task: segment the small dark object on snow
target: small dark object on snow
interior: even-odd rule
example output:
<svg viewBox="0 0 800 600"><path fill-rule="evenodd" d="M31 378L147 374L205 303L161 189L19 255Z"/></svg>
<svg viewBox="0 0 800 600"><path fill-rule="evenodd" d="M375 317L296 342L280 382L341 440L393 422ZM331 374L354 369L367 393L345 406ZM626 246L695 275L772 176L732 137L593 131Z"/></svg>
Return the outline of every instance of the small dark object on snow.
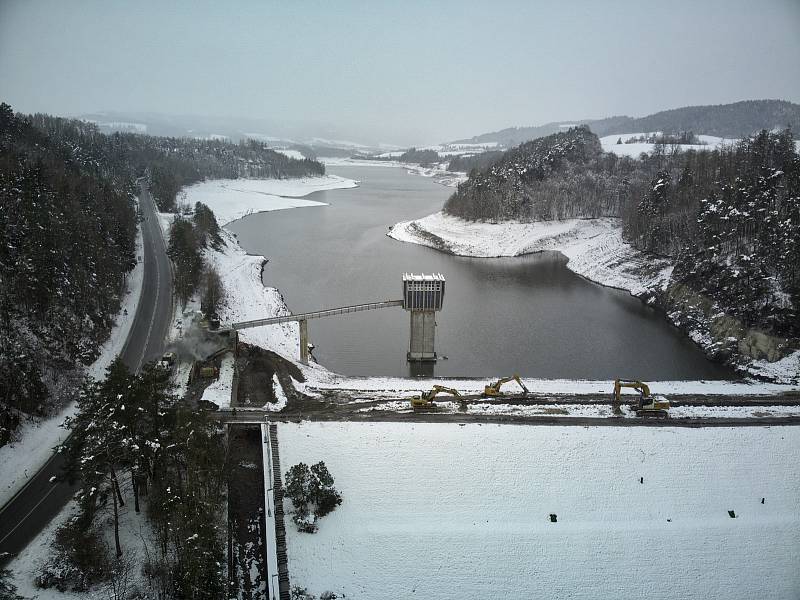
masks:
<svg viewBox="0 0 800 600"><path fill-rule="evenodd" d="M667 519L667 522L671 522L671 519Z"/></svg>
<svg viewBox="0 0 800 600"><path fill-rule="evenodd" d="M551 513L549 516L551 522L557 522L557 515Z"/></svg>
<svg viewBox="0 0 800 600"><path fill-rule="evenodd" d="M765 499L766 498L762 497L761 502L761 504L764 504L765 503Z"/></svg>
<svg viewBox="0 0 800 600"><path fill-rule="evenodd" d="M736 518L736 515L734 510L728 510L728 513L731 518Z"/></svg>
<svg viewBox="0 0 800 600"><path fill-rule="evenodd" d="M643 477L640 477L640 484L643 484Z"/></svg>

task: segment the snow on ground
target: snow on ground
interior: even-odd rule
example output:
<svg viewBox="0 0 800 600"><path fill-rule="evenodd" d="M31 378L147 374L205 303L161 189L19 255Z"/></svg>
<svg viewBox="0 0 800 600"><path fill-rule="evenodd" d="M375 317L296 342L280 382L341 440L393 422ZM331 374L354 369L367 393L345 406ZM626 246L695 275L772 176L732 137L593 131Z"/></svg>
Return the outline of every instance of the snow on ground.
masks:
<svg viewBox="0 0 800 600"><path fill-rule="evenodd" d="M288 567L294 585L306 587L316 595L328 590L356 598L562 598L741 599L762 598L794 600L800 596L800 512L800 427L687 429L667 428L599 428L523 427L473 424L311 423L279 425L281 460L285 470L295 463L325 461L344 500L334 512L320 520L318 534L300 534L287 517ZM292 504L284 500L288 517Z"/></svg>
<svg viewBox="0 0 800 600"><path fill-rule="evenodd" d="M322 391L339 389L355 392L363 392L371 395L383 393L387 397L427 391L435 384L456 389L464 395L481 393L489 381L485 379L467 379L451 378L417 379L393 377L353 377L327 372L324 377L319 377L310 381L307 387L313 390ZM722 395L734 396L775 395L793 391L800 391L800 385L786 385L753 381L700 380L696 381L656 381L647 383L654 394L665 395ZM582 380L522 378L523 382L532 394L551 396L566 395L589 395L606 394L610 397L613 391L613 380ZM503 389L511 393L520 393L515 383L510 381ZM633 396L639 394L634 389L622 388L622 394Z"/></svg>
<svg viewBox="0 0 800 600"><path fill-rule="evenodd" d="M637 297L653 291L666 289L674 266L667 260L645 255L624 241L619 220L610 218L565 220L529 223L511 222L492 223L468 221L439 212L417 220L398 223L390 228L386 235L400 241L420 244L462 256L481 257L515 256L542 251L559 251L568 258L567 267L575 273L602 285L626 290ZM800 369L800 352L796 351L783 359L772 364L765 361L750 361L747 372L779 382L789 383L797 380ZM688 335L701 347L708 348L715 344L710 337L695 330ZM677 316L669 316L674 321Z"/></svg>
<svg viewBox="0 0 800 600"><path fill-rule="evenodd" d="M115 131L133 132L135 133L146 134L147 130L147 124L142 123L115 121L101 121L93 119L84 119L84 121L95 124L102 129L107 129Z"/></svg>
<svg viewBox="0 0 800 600"><path fill-rule="evenodd" d="M669 408L670 419L691 418L751 418L793 416L800 416L800 406L768 406L762 407L752 406L742 407L726 406L678 406Z"/></svg>
<svg viewBox="0 0 800 600"><path fill-rule="evenodd" d="M234 366L235 360L231 353L225 355L222 359L218 378L211 383L204 391L201 400L213 402L221 408L226 408L230 406L234 371Z"/></svg>
<svg viewBox="0 0 800 600"><path fill-rule="evenodd" d="M275 399L275 403L263 405L265 410L277 412L286 407L288 399L284 391L276 374L274 374L272 381L273 390Z"/></svg>
<svg viewBox="0 0 800 600"><path fill-rule="evenodd" d="M438 163L432 166L426 167L413 163L403 163L393 160L377 160L344 158L334 157L323 157L319 160L327 166L338 167L336 166L354 167L391 167L402 168L411 174L432 178L434 182L450 187L455 187L460 183L467 179L467 173L447 171L447 162Z"/></svg>
<svg viewBox="0 0 800 600"><path fill-rule="evenodd" d="M320 202L301 199L302 197L317 191L357 187L358 183L353 180L333 175L327 175L320 177L311 177L295 179L256 179L210 180L187 187L182 190L186 195L186 200L192 207L197 202L202 202L211 208L220 224L223 225L252 213L299 207L325 205Z"/></svg>
<svg viewBox="0 0 800 600"><path fill-rule="evenodd" d="M169 237L170 228L173 222L177 215L173 213L156 212L158 223L161 229L166 241L168 241Z"/></svg>
<svg viewBox="0 0 800 600"><path fill-rule="evenodd" d="M417 150L433 150L443 156L449 155L466 154L476 154L491 150L498 150L499 143L495 142L471 143L464 142L460 143L452 143L438 144L423 146L417 146Z"/></svg>
<svg viewBox="0 0 800 600"><path fill-rule="evenodd" d="M18 588L18 593L24 597L40 600L72 600L91 599L106 600L114 597L107 585L101 585L87 592L60 592L55 589L38 589L34 582L42 566L50 559L56 530L69 519L78 514L78 506L76 500L71 500L66 506L18 555L8 566L13 575L13 582ZM122 490L126 503L124 507L119 507L120 526L119 532L124 561L131 563L130 584L144 590L147 586L141 567L147 560L146 546L152 554L155 547L155 537L146 516L146 499L141 500L141 512L137 514L134 509L130 490L123 481ZM113 527L108 526L103 529L106 543L113 554L114 551Z"/></svg>
<svg viewBox="0 0 800 600"><path fill-rule="evenodd" d="M276 152L284 155L292 159L299 160L305 160L306 157L300 152L296 150L271 148Z"/></svg>
<svg viewBox="0 0 800 600"><path fill-rule="evenodd" d="M559 251L569 259L568 268L586 278L607 286L623 289L637 296L649 289L666 287L673 267L666 261L646 257L623 240L618 219L576 219L530 223L511 222L491 223L468 221L439 212L417 220L399 223L390 228L388 235L396 240L428 246L463 256L480 257L514 256L543 251Z"/></svg>
<svg viewBox="0 0 800 600"><path fill-rule="evenodd" d="M264 285L261 278L262 268L266 259L261 256L249 255L239 246L234 236L223 229L221 233L225 244L221 251L207 250L206 261L215 267L220 276L225 290L224 294L223 305L218 311L221 320L224 324L291 314L278 289ZM238 338L245 343L276 352L291 362L297 362L299 357L299 325L295 322L280 324L241 330ZM328 370L312 362L309 366L299 364L305 375L315 380L327 378Z"/></svg>
<svg viewBox="0 0 800 600"><path fill-rule="evenodd" d="M601 145L604 151L611 152L620 156L626 156L637 158L643 153L651 153L655 144L638 142L634 143L625 143L628 139L651 135L651 133L638 133L616 134L605 136L600 138ZM678 146L682 151L692 150L713 150L718 147L724 145L730 145L737 142L738 140L705 135L698 135L701 144L682 144ZM622 144L617 143L621 138ZM670 146L668 143L667 147L669 150Z"/></svg>
<svg viewBox="0 0 800 600"><path fill-rule="evenodd" d="M306 142L311 146L319 145L337 148L351 148L361 150L369 150L369 146L364 144L352 141L331 139L315 137L313 137Z"/></svg>
<svg viewBox="0 0 800 600"><path fill-rule="evenodd" d="M800 379L800 350L798 350L780 360L772 363L766 360L762 360L752 361L747 367L747 371L754 375L766 377L775 381L788 383L792 381L796 381Z"/></svg>
<svg viewBox="0 0 800 600"><path fill-rule="evenodd" d="M207 261L215 267L221 278L225 291L222 308L218 312L223 324L290 314L279 291L275 288L264 286L261 279L261 271L265 261L264 257L249 255L240 247L233 236L223 229L221 233L225 244L222 251L209 250L206 254ZM295 360L299 355L299 335L298 324L293 322L242 330L239 335L241 341L276 352L291 360Z"/></svg>
<svg viewBox="0 0 800 600"><path fill-rule="evenodd" d="M388 167L403 167L408 166L407 163L402 163L392 160L380 160L360 159L341 157L319 157L319 161L323 163L326 167L331 166L335 167L340 166L365 166Z"/></svg>
<svg viewBox="0 0 800 600"><path fill-rule="evenodd" d="M198 135L193 136L194 139L202 140L215 141L229 141L230 137L226 135L222 134L210 133L212 134Z"/></svg>
<svg viewBox="0 0 800 600"><path fill-rule="evenodd" d="M468 179L468 174L461 172L456 172L447 170L448 162L443 162L430 167L424 167L420 165L412 165L408 164L404 165L408 173L431 178L437 183L449 187L456 187Z"/></svg>
<svg viewBox="0 0 800 600"><path fill-rule="evenodd" d="M0 506L10 500L25 484L52 456L54 447L62 443L69 433L62 425L65 419L74 415L77 408L73 401L55 414L47 418L24 421L16 433L16 440L0 448ZM86 370L88 375L97 380L104 378L106 369L125 346L130 328L135 316L142 288L143 263L138 261L128 278L126 291L121 303L121 308L109 337L101 347L99 357ZM143 256L141 231L136 238L136 257Z"/></svg>
<svg viewBox="0 0 800 600"><path fill-rule="evenodd" d="M282 137L269 135L268 134L253 132L244 132L243 137L259 141L266 142L289 144L299 143L295 140Z"/></svg>
<svg viewBox="0 0 800 600"><path fill-rule="evenodd" d="M479 402L462 406L456 401L437 401L435 403L437 414L456 414L475 416L488 415L502 415L518 417L551 417L578 418L610 418L615 416L612 404L586 404L582 405L553 403L545 405L533 404L516 404ZM669 417L671 421L693 418L751 418L774 417L800 417L800 406L725 406L721 407L707 406L674 406L669 409ZM373 411L407 413L414 412L409 401L394 400L356 410L361 413L368 413ZM630 406L622 405L621 410L623 418L641 419Z"/></svg>

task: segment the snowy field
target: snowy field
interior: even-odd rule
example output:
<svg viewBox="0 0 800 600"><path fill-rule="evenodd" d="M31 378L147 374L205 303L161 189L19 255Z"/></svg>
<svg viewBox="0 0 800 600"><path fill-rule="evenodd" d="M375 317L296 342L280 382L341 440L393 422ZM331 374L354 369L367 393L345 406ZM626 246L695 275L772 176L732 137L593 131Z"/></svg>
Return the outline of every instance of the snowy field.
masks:
<svg viewBox="0 0 800 600"><path fill-rule="evenodd" d="M651 153L656 144L636 142L638 143L625 143L628 139L651 135L652 133L641 133L614 134L600 138L601 146L604 151L613 153L619 156L628 156L633 158L637 158L643 153ZM694 150L713 150L724 145L732 145L740 140L734 139L729 139L706 135L698 135L701 144L684 144L678 145L681 151ZM672 147L667 143L668 150ZM622 144L617 143L621 138Z"/></svg>
<svg viewBox="0 0 800 600"><path fill-rule="evenodd" d="M424 245L448 251L461 256L484 257L516 256L543 251L560 251L569 259L568 268L576 273L600 284L626 290L636 296L650 289L664 289L672 272L672 266L666 261L646 257L623 240L621 228L618 219L576 219L530 223L509 222L491 223L468 221L439 212L417 220L398 223L389 230L388 235L396 240Z"/></svg>
<svg viewBox="0 0 800 600"><path fill-rule="evenodd" d="M279 425L281 459L284 470L301 461L309 465L324 459L344 499L343 504L321 520L318 534L302 534L287 520L288 569L293 583L318 594L328 590L354 598L548 598L595 599L602 598L796 600L800 595L800 427L717 429L524 427L485 425L310 423Z"/></svg>
<svg viewBox="0 0 800 600"><path fill-rule="evenodd" d="M206 204L214 212L219 224L223 225L253 213L290 208L325 205L320 202L301 199L305 196L317 191L357 187L358 183L353 180L332 175L327 175L320 177L311 177L296 179L254 179L212 180L196 184L183 189L186 195L185 201L192 207L197 201Z"/></svg>
<svg viewBox="0 0 800 600"><path fill-rule="evenodd" d="M0 448L0 505L4 504L12 498L53 454L53 448L63 442L69 433L62 425L65 419L74 415L76 410L76 405L73 401L57 413L47 418L24 421L15 433L16 440ZM100 354L96 361L86 369L87 374L96 380L104 379L107 368L113 360L124 349L137 309L142 287L143 263L137 262L133 270L128 276L126 293L121 302L121 308L109 337L100 349ZM143 256L141 230L136 237L136 256Z"/></svg>

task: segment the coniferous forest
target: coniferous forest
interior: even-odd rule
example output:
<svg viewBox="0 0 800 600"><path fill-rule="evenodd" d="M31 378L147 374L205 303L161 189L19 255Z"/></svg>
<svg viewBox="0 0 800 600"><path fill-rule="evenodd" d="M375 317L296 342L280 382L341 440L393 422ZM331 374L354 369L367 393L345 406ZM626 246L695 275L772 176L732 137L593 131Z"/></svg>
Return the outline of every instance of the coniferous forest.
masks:
<svg viewBox="0 0 800 600"><path fill-rule="evenodd" d="M676 145L657 144L653 152L635 159L602 152L598 138L584 126L521 144L482 170L474 170L445 204L445 213L471 220L496 221L542 221L571 218L620 217L626 241L646 253L670 257L675 265L671 282L684 285L716 305L747 328L755 327L771 335L793 338L800 336L800 321L796 312L800 304L800 163L791 130L760 133L727 147L711 150L681 152Z"/></svg>
<svg viewBox="0 0 800 600"><path fill-rule="evenodd" d="M137 222L135 199L137 177L146 176L161 211L174 210L179 188L209 178L268 177L282 178L322 174L325 168L316 161L291 159L253 141L237 144L217 141L156 137L128 133L102 134L93 123L41 115L16 115L7 103L0 106L0 238L5 241L0 250L0 445L6 444L20 420L29 415L40 416L77 397L85 367L97 356L98 348L107 337L119 308L128 274L136 264L135 241Z"/></svg>

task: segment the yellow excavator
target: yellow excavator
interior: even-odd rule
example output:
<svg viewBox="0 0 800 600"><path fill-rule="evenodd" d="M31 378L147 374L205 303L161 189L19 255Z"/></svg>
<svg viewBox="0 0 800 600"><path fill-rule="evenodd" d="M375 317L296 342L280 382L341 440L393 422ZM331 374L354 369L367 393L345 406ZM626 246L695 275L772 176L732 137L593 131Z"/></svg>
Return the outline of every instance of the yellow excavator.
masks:
<svg viewBox="0 0 800 600"><path fill-rule="evenodd" d="M415 409L425 408L434 406L434 400L437 395L441 393L445 394L449 394L455 397L461 397L461 393L454 389L439 385L434 385L431 390L409 398L412 408Z"/></svg>
<svg viewBox="0 0 800 600"><path fill-rule="evenodd" d="M635 380L628 380L616 379L614 383L614 404L618 407L621 403L621 389L624 387L632 388L639 391L639 396L638 403L634 409L638 416L647 417L658 417L665 418L669 416L668 411L670 407L669 401L662 396L652 396L648 384Z"/></svg>
<svg viewBox="0 0 800 600"><path fill-rule="evenodd" d="M483 397L498 397L502 395L501 390L502 385L513 380L517 382L521 388L524 394L528 394L529 391L522 381L518 374L512 375L514 376L502 378L488 385L486 385L483 393Z"/></svg>

